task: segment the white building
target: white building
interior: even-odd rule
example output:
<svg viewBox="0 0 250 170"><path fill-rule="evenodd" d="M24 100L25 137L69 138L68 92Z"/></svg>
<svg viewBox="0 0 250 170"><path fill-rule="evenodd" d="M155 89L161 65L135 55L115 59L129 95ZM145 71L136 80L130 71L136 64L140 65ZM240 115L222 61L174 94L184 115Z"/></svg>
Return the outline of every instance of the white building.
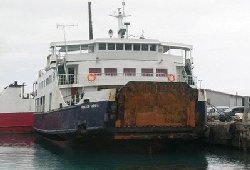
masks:
<svg viewBox="0 0 250 170"><path fill-rule="evenodd" d="M244 96L240 96L236 94L235 95L222 92L216 91L209 89L205 89L207 98L207 102L215 106L226 106L230 107L237 106L243 106L244 104Z"/></svg>

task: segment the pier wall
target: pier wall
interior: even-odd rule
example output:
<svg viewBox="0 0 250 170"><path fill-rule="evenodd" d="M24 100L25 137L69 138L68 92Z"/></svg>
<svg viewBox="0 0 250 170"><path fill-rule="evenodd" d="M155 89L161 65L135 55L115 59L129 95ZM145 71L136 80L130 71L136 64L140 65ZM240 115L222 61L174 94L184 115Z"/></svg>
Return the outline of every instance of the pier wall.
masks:
<svg viewBox="0 0 250 170"><path fill-rule="evenodd" d="M222 122L216 121L218 122L208 122L208 128L204 135L204 137L205 143L210 144L221 145L233 147L238 148L244 150L250 150L250 125L249 123L235 122L236 121L228 122Z"/></svg>

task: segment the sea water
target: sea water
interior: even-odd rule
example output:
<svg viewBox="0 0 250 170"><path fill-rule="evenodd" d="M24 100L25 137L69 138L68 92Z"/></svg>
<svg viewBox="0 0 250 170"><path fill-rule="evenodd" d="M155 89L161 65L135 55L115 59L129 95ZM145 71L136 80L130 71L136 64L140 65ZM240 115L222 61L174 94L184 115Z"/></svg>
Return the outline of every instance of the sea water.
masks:
<svg viewBox="0 0 250 170"><path fill-rule="evenodd" d="M125 151L117 149L116 150L91 148L85 147L76 147L58 146L53 143L47 141L42 138L35 135L0 135L0 169L8 170L11 169L24 169L22 170L36 169L40 170L47 169L61 170L62 169L84 169L97 170L101 169L114 170L123 170L131 169L142 170L146 169L150 170L173 169L223 169L250 169L250 153L244 152L240 150L226 147L210 146L206 144L189 143L169 144L168 149L160 150L156 152L144 152L134 149Z"/></svg>

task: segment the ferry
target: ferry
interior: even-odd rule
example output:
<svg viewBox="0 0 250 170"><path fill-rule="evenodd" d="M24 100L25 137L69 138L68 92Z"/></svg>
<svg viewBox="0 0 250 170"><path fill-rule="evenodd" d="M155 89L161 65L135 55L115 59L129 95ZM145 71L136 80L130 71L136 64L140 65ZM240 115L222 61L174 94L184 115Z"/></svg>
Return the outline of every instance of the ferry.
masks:
<svg viewBox="0 0 250 170"><path fill-rule="evenodd" d="M33 114L35 110L35 105L34 100L32 95L28 93L27 94L24 92L24 88L25 84L18 84L16 80L14 83L4 88L4 89L0 94L0 133L32 133L33 131Z"/></svg>
<svg viewBox="0 0 250 170"><path fill-rule="evenodd" d="M34 83L35 89L35 101L34 130L45 137L55 140L67 140L80 138L85 139L105 137L115 140L176 139L196 139L202 134L205 128L205 93L197 88L197 78L193 74L193 67L192 46L180 43L165 42L155 39L148 39L142 36L138 38L131 38L128 32L129 22L125 22L125 18L128 16L125 12L125 2L122 3L122 8L118 8L118 12L112 16L118 19L117 37L113 35L114 31L110 29L106 38L93 38L93 31L91 15L91 4L89 1L89 40L83 40L53 42L49 45L51 53L47 56L47 66L38 72L38 80Z"/></svg>

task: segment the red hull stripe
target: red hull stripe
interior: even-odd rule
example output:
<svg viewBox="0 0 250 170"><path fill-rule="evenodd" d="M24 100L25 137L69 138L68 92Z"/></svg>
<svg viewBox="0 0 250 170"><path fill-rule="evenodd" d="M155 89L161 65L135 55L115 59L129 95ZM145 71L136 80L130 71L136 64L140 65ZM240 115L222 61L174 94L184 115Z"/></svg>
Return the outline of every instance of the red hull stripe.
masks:
<svg viewBox="0 0 250 170"><path fill-rule="evenodd" d="M32 130L33 124L33 112L21 112L17 113L0 113L0 132L15 132L20 133L24 132L24 133L33 131Z"/></svg>
<svg viewBox="0 0 250 170"><path fill-rule="evenodd" d="M28 126L16 127L18 126L14 127L14 126L12 127L0 127L0 133L31 133L33 132L33 128L32 126Z"/></svg>

